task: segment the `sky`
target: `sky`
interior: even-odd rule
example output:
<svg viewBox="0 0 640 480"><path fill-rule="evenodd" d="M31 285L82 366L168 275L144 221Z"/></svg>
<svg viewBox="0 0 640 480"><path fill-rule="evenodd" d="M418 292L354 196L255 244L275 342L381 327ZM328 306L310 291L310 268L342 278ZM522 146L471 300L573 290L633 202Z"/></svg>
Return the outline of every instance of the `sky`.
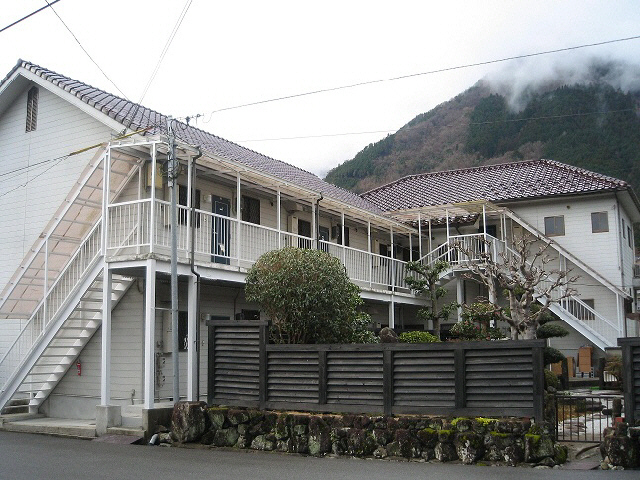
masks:
<svg viewBox="0 0 640 480"><path fill-rule="evenodd" d="M640 6L637 1L428 1L326 0L322 2L284 1L233 1L193 0L141 104L173 117L193 117L192 124L226 139L322 176L330 169L352 157L365 146L393 132L418 115L457 95L484 77L496 82L520 85L553 72L570 70L594 58L610 58L640 65L640 39L517 60L460 68L453 68L511 57L640 35ZM113 83L132 101L139 102L170 35L189 0L61 0L52 7L68 27L48 8L0 34L0 78L4 77L20 58L119 95ZM0 1L0 29L46 4L44 0ZM384 81L245 107L219 111L228 107L376 80ZM444 69L450 70L396 80L387 79ZM73 34L108 77L104 76L75 40Z"/></svg>

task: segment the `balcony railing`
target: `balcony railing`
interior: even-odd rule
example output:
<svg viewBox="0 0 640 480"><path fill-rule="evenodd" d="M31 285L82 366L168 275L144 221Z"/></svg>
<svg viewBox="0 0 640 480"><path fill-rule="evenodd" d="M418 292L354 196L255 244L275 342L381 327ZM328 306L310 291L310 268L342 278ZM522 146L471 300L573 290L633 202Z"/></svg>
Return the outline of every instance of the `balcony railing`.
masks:
<svg viewBox="0 0 640 480"><path fill-rule="evenodd" d="M190 212L187 207L178 206L177 245L179 258L186 261L190 257L191 235L195 235L194 239L195 262L223 267L228 266L248 268L265 252L288 246L307 248L319 248L342 260L350 278L361 286L376 289L408 292L406 262L325 241L316 241L307 237L201 210L196 210L195 220L196 228L190 229ZM107 255L114 259L149 253L155 253L169 255L171 243L170 203L157 199L153 205L150 199L138 201L126 202L110 205L108 213Z"/></svg>

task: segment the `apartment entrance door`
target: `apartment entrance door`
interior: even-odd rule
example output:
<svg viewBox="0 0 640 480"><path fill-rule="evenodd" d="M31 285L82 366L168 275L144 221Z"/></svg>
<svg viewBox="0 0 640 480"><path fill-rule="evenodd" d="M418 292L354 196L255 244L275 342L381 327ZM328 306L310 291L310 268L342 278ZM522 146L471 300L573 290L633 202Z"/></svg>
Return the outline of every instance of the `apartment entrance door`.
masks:
<svg viewBox="0 0 640 480"><path fill-rule="evenodd" d="M230 221L222 217L229 217L230 211L230 200L220 197L212 196L212 212L216 215L213 219L212 230L212 261L216 263L226 264L230 264Z"/></svg>

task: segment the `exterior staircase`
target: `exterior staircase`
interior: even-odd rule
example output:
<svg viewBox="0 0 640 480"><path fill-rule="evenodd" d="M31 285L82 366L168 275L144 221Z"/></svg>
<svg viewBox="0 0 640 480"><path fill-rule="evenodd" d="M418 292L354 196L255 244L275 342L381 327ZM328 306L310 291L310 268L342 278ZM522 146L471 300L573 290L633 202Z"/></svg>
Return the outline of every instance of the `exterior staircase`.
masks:
<svg viewBox="0 0 640 480"><path fill-rule="evenodd" d="M102 323L102 276L105 265L105 240L102 229L104 200L106 195L111 199L117 198L132 177L141 170L142 161L107 149L99 151L86 168L75 187L69 194L12 278L0 297L0 318L11 318L27 320L18 337L0 360L0 411L11 411L14 406L26 403L33 414L54 389ZM111 308L115 307L134 281L129 278L113 274ZM109 166L108 184L105 184L105 166Z"/></svg>
<svg viewBox="0 0 640 480"><path fill-rule="evenodd" d="M100 326L102 318L101 308L102 304L102 276L103 266L102 262L96 262L94 268L87 272L86 278L80 283L75 294L71 295L68 303L50 323L48 328L41 334L12 376L7 380L0 393L0 407L17 400L28 400L29 412L36 412L76 360L78 356ZM112 309L116 306L133 282L133 279L113 274L112 283Z"/></svg>
<svg viewBox="0 0 640 480"><path fill-rule="evenodd" d="M566 298L559 299L550 306L550 311L584 336L597 347L603 350L608 347L613 347L617 345L617 339L621 334L617 321L609 319L584 302L578 296L572 295ZM468 270L465 266L468 262L480 261L480 255L475 258L464 257L456 247L456 242L461 242L466 250L470 252L478 252L484 248L485 242L482 234L451 237L448 242L444 243L422 257L420 261L426 264L432 264L439 260L450 262L450 267L441 273L438 284L443 285L452 280L457 272ZM565 264L567 260L587 273L597 282L616 296L625 296L626 293L603 278L599 274L546 237L512 212L505 209L507 215L531 233L551 244L551 247ZM492 251L488 252L493 259L498 259L501 252L516 255L503 241L493 237L487 236Z"/></svg>

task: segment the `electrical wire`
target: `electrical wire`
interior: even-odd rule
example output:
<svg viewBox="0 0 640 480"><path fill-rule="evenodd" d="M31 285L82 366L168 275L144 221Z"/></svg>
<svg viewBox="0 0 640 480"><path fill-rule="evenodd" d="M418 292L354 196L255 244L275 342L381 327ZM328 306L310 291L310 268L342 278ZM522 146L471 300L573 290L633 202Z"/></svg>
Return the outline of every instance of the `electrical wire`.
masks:
<svg viewBox="0 0 640 480"><path fill-rule="evenodd" d="M22 184L15 187L1 194L0 193L0 198L20 188L26 187L30 183L60 163L60 162L69 158L102 146L105 142L101 142L87 146L58 157L41 161L26 167L24 167L7 172L4 173L0 176L4 176L13 173L31 169L44 164L54 162L52 165L50 165L44 170ZM149 127L132 132L128 134L120 135L110 140L120 140L136 134L141 134L155 127L150 125ZM14 178L19 175L13 175L15 176L9 178Z"/></svg>
<svg viewBox="0 0 640 480"><path fill-rule="evenodd" d="M145 87L138 103L139 104L142 102L158 72L162 62L168 50L190 7L192 3L192 0L187 0L179 17L163 49L156 65Z"/></svg>
<svg viewBox="0 0 640 480"><path fill-rule="evenodd" d="M102 74L117 90L123 97L129 100L127 96L123 92L115 83L106 73L94 59L89 53L76 36L52 6L56 1L50 3L46 0L45 1L60 21L69 32L79 46L86 55L91 61L99 70Z"/></svg>
<svg viewBox="0 0 640 480"><path fill-rule="evenodd" d="M397 133L404 132L424 127L421 125L416 125L411 127L403 127L399 129L379 130L356 132L337 133L301 136L255 139L237 140L238 143L260 142L305 139L344 136L383 133ZM616 110L588 112L569 114L550 115L546 116L511 119L507 119L492 121L474 122L470 122L469 125L480 125L519 122L535 120L540 120L555 119L596 115L601 115L614 113L635 112L637 109L621 109ZM449 124L442 127L446 128L454 127L454 125Z"/></svg>
<svg viewBox="0 0 640 480"><path fill-rule="evenodd" d="M58 2L61 0L55 0L50 3L48 2L47 1L48 5L44 6L34 11L29 14L10 24L0 29L0 33L1 33L16 25L25 20L45 9L48 8L53 7L51 6Z"/></svg>
<svg viewBox="0 0 640 480"><path fill-rule="evenodd" d="M472 63L415 73L382 79L377 79L359 82L345 85L314 90L306 92L288 95L231 106L218 109L205 113L189 116L193 119L197 116L212 115L216 113L285 100L341 90L354 88L374 84L400 80L469 68L505 62L513 60L529 58L551 54L623 42L640 39L640 35L634 36L561 48L531 53Z"/></svg>

